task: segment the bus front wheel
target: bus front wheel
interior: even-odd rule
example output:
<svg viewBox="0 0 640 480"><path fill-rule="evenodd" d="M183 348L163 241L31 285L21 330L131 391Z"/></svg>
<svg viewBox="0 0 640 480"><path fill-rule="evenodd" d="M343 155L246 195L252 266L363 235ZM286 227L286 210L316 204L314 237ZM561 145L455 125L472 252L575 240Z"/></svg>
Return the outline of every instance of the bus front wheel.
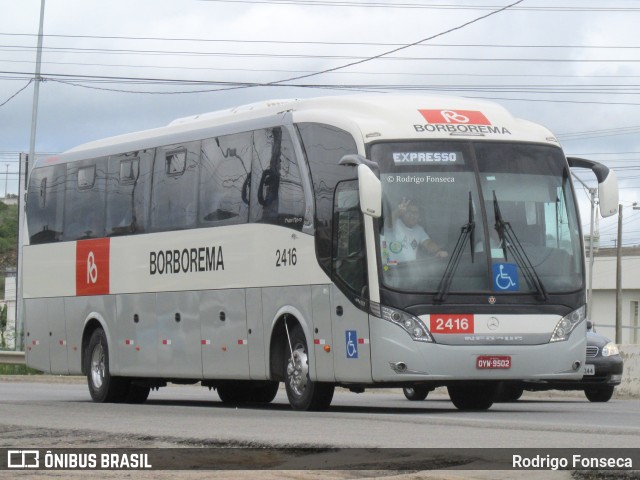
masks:
<svg viewBox="0 0 640 480"><path fill-rule="evenodd" d="M301 325L295 325L289 332L289 337L285 343L284 362L284 373L286 392L291 407L295 410L315 411L324 410L328 408L332 400L334 392L335 385L312 381L309 376L308 348L306 339Z"/></svg>
<svg viewBox="0 0 640 480"><path fill-rule="evenodd" d="M497 384L487 384L485 385L462 385L448 386L448 393L453 404L460 410L487 410L492 406L496 394Z"/></svg>

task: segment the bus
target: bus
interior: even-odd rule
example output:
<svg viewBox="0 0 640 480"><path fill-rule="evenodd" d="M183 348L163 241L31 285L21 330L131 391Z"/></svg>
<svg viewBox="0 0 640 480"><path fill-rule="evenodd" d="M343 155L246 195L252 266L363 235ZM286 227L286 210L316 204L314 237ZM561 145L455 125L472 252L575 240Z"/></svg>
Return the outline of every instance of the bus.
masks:
<svg viewBox="0 0 640 480"><path fill-rule="evenodd" d="M296 100L275 100L175 120L166 126L91 142L37 162L30 175L26 204L26 232L23 258L26 360L30 367L53 374L86 374L90 396L96 402L145 402L151 390L171 384L199 384L217 391L222 403L272 402L282 381L293 410L328 409L337 385L358 393L374 387L430 389L445 386L454 405L462 410L490 408L500 380L558 381L581 378L584 372L586 300L583 239L570 167L590 168L598 178L600 208L603 216L617 212L616 176L605 166L582 158L566 158L557 139L545 128L513 116L498 104L453 97L385 95L348 95Z"/></svg>

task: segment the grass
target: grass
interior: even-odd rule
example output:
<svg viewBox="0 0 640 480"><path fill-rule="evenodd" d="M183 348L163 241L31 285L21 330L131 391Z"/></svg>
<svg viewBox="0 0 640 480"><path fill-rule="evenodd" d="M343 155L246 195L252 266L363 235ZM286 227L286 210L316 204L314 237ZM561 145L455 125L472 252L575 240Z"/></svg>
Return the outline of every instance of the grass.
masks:
<svg viewBox="0 0 640 480"><path fill-rule="evenodd" d="M0 364L0 375L41 375L42 372L33 369L24 365Z"/></svg>

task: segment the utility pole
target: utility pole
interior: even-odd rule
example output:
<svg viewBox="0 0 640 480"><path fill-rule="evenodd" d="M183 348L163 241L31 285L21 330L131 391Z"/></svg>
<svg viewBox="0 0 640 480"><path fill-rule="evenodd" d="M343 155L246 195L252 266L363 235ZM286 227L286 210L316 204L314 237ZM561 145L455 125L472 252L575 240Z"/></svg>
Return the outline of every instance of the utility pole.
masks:
<svg viewBox="0 0 640 480"><path fill-rule="evenodd" d="M615 332L615 343L618 344L622 343L622 260L622 230L623 208L622 204L619 204L618 230L617 235L617 254L616 277L616 312L615 323L616 327Z"/></svg>
<svg viewBox="0 0 640 480"><path fill-rule="evenodd" d="M5 183L5 191L4 196L5 200L7 198L8 184L8 176L9 164L6 164L6 168Z"/></svg>
<svg viewBox="0 0 640 480"><path fill-rule="evenodd" d="M36 66L34 80L34 94L33 99L30 144L28 158L29 163L33 165L35 161L35 152L36 132L39 92L40 82L42 81L41 74L41 67L43 36L44 15L45 7L45 0L41 1L36 62ZM16 310L16 331L15 340L16 349L24 349L23 327L24 323L23 284L21 249L21 244L19 248L17 276L16 281L17 287ZM24 198L19 199L23 215L24 213ZM20 232L24 227L24 221L19 226ZM28 176L28 171L24 173Z"/></svg>

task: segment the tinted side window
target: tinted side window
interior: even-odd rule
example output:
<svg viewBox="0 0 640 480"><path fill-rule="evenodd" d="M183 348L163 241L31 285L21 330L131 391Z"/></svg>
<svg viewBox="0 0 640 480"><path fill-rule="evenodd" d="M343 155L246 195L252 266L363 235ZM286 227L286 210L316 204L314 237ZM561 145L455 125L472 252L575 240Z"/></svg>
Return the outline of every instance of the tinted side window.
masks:
<svg viewBox="0 0 640 480"><path fill-rule="evenodd" d="M224 225L242 223L246 223L248 218L249 202L249 183L252 154L252 132L242 133L204 140L202 146L201 168L199 192L199 224L203 226Z"/></svg>
<svg viewBox="0 0 640 480"><path fill-rule="evenodd" d="M30 178L26 209L29 235L31 244L39 244L60 241L63 229L63 218L66 166L59 165L35 169L32 173Z"/></svg>
<svg viewBox="0 0 640 480"><path fill-rule="evenodd" d="M254 158L251 177L252 187L252 197L250 217L252 222L258 222L276 224L299 230L303 228L305 208L305 202L300 170L289 133L278 126L277 128L258 130L254 132Z"/></svg>
<svg viewBox="0 0 640 480"><path fill-rule="evenodd" d="M63 240L75 240L102 237L104 233L105 199L106 158L67 164Z"/></svg>
<svg viewBox="0 0 640 480"><path fill-rule="evenodd" d="M200 142L191 142L183 144L161 147L156 149L153 171L153 180L151 210L151 228L155 231L192 228L196 225L197 208L198 165L200 153Z"/></svg>
<svg viewBox="0 0 640 480"><path fill-rule="evenodd" d="M338 182L357 178L355 168L337 165L343 155L357 153L357 147L354 139L349 133L328 125L309 123L301 123L298 127L311 173L314 190L316 222L316 249L320 265L327 273L331 273L332 223L333 201L334 191Z"/></svg>
<svg viewBox="0 0 640 480"><path fill-rule="evenodd" d="M106 232L107 236L142 233L148 229L148 209L151 187L151 178L154 150L151 149L110 157L108 166L107 189Z"/></svg>

